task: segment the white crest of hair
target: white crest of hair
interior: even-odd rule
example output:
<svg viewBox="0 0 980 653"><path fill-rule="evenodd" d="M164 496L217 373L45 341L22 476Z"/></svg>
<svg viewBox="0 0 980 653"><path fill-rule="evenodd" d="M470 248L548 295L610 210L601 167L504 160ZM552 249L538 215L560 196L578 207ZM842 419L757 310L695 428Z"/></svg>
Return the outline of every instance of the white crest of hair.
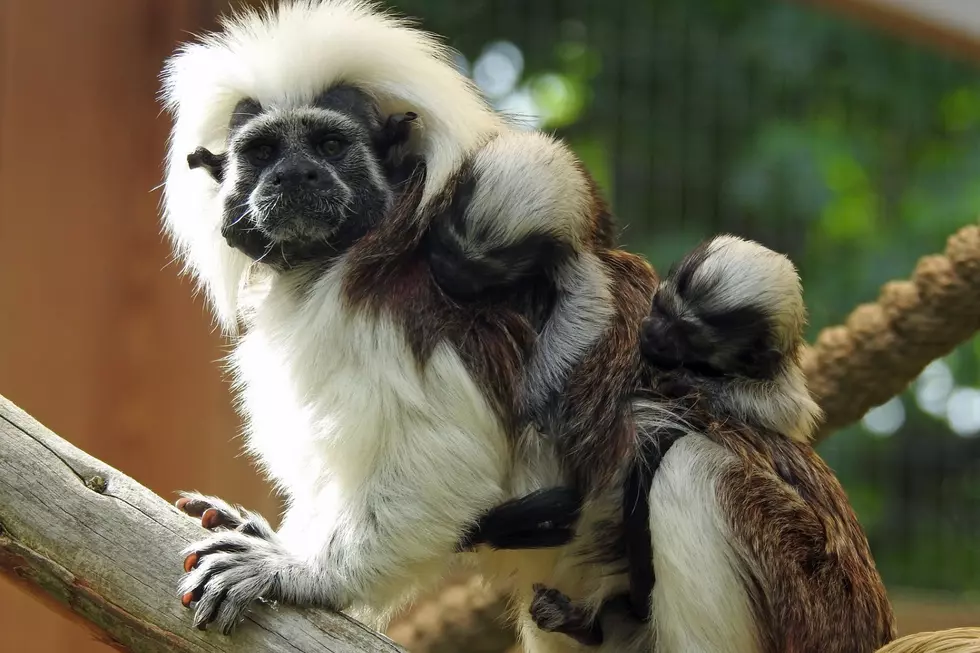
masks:
<svg viewBox="0 0 980 653"><path fill-rule="evenodd" d="M489 249L511 245L532 234L541 233L551 235L570 245L577 251L583 249L582 238L590 232L588 223L592 218L593 201L585 174L574 155L564 144L541 132L504 132L490 141L475 154L473 169L478 182L472 203L464 220L484 237L477 245Z"/></svg>
<svg viewBox="0 0 980 653"><path fill-rule="evenodd" d="M764 313L770 321L783 362L775 378L764 381L741 379L729 383L712 399L743 418L802 442L808 442L821 416L821 410L810 394L798 359L806 313L799 276L790 259L756 242L730 235L721 235L708 242L705 258L698 267L691 285L705 290L694 299L700 311L721 312L746 307L754 308Z"/></svg>
<svg viewBox="0 0 980 653"><path fill-rule="evenodd" d="M784 352L791 350L801 337L806 315L799 276L790 259L756 242L730 235L720 235L708 244L704 261L698 268L694 283L701 279L708 292L698 298L698 303L710 312L722 312L743 307L756 308L772 318L780 350Z"/></svg>
<svg viewBox="0 0 980 653"><path fill-rule="evenodd" d="M543 133L508 130L500 133L477 151L473 159L472 169L477 182L473 199L465 215L466 235L449 230L457 244L473 259L478 260L486 252L516 244L533 234L547 234L561 241L576 253L557 272L554 281L559 295L525 372L523 395L527 406L540 405L549 391L561 389L571 367L603 333L613 315L608 278L596 256L590 252L584 239L591 231L589 222L593 219L594 202L585 173L575 156L563 143Z"/></svg>
<svg viewBox="0 0 980 653"><path fill-rule="evenodd" d="M353 83L373 97L384 112L415 111L419 116L415 149L427 161L427 177L422 200L423 207L432 200L468 154L506 126L503 120L490 109L473 84L454 67L448 49L433 36L387 13L374 3L357 0L287 0L264 10L247 9L225 21L222 31L185 46L167 62L163 75L162 99L175 120L168 148L164 197L165 226L187 266L207 292L220 326L234 332L240 294L250 259L226 246L220 234L220 205L216 203L216 185L204 172L187 168L185 157L200 145L217 153L225 150L229 120L238 101L253 98L265 108L295 108L307 105L328 86L340 82Z"/></svg>
<svg viewBox="0 0 980 653"><path fill-rule="evenodd" d="M653 557L656 576L652 597L653 608L651 625L655 632L658 653L693 653L697 651L711 651L715 653L758 653L761 649L750 598L746 589L749 581L749 572L732 546L732 535L718 500L718 483L721 476L736 461L734 455L699 433L691 433L677 440L664 457L654 478L649 497Z"/></svg>

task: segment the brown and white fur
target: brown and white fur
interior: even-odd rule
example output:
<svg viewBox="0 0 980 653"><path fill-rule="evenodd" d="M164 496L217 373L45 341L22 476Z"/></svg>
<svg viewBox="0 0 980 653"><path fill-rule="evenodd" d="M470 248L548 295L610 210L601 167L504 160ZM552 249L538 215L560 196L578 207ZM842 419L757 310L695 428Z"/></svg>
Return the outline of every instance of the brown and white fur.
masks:
<svg viewBox="0 0 980 653"><path fill-rule="evenodd" d="M651 373L631 401L638 453L632 458L633 473L640 472L647 502L627 498L624 522L609 548L624 550L630 541L629 512L648 509L652 584L650 622L636 620L636 606L619 600L633 589L624 583L615 594L599 591L600 596L556 590L560 585L538 587L532 600L532 620L545 630L588 636L604 651L873 651L895 636L893 617L864 535L838 481L808 443L819 411L807 392L799 364L805 314L797 273L788 259L756 243L722 235L693 250L656 288L650 314L642 323L639 345ZM528 625L525 637L549 642L531 650L572 650L580 644L551 640ZM592 542L601 541L608 524L594 517ZM637 487L616 481L611 487L635 492ZM636 582L636 568L628 578Z"/></svg>
<svg viewBox="0 0 980 653"><path fill-rule="evenodd" d="M830 645L857 630L862 613L841 617L840 585L786 574L805 547L790 534L826 535L827 555L801 568L840 575L851 589L851 599L889 626L876 573L840 488L805 443L809 409L801 379L790 382L791 410L759 389L783 390L781 377L753 384L731 398L745 407L744 426L731 435L677 413L656 388L640 353L639 332L658 281L649 265L613 247L608 213L583 168L563 145L542 134L515 131L487 107L433 38L358 2L304 0L236 17L219 33L187 47L167 64L164 95L175 120L166 170L164 225L236 347L230 361L247 426L246 445L287 499L287 512L277 533L254 514L191 547L182 591L216 611L208 617L229 633L254 597L347 610L363 618L384 616L445 571L463 534L491 507L536 489L571 482L588 491L579 538L567 547L551 551L466 553L489 574L516 580L523 633L531 651L570 650L568 637L539 631L527 614L533 584L542 583L597 606L629 585L622 558L596 537L619 528L624 477L642 458L642 444L662 430L695 425L665 455L649 492L654 569L653 614L639 651L764 651L786 642L803 651L817 635ZM257 263L222 237L224 185L187 167L186 156L200 147L224 152L235 107L246 98L277 112L303 111L326 89L343 82L371 95L384 115L414 111L421 117L409 147L425 162L424 174L411 179L387 217L325 265L281 269ZM181 504L198 515L235 512L218 500L192 496ZM772 619L775 614L797 618L798 629L783 634ZM453 199L469 182L473 195L462 208ZM855 651L869 650L871 638L854 636ZM800 408L793 430L778 419ZM791 482L772 471L790 470Z"/></svg>

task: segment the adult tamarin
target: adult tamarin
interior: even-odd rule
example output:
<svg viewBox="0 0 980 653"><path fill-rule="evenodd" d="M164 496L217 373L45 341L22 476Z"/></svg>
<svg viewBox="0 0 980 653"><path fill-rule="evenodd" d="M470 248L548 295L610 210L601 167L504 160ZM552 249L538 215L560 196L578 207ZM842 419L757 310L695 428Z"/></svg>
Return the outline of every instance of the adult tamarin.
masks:
<svg viewBox="0 0 980 653"><path fill-rule="evenodd" d="M165 225L183 259L206 292L219 323L236 338L231 364L247 426L246 445L286 497L287 509L280 530L207 497L185 497L180 505L219 531L189 549L181 592L197 623L230 632L256 598L348 610L359 616L383 616L426 582L438 578L480 516L503 501L570 482L587 494L576 538L566 547L530 552L476 552L481 569L516 577L527 642L531 650L567 650L568 637L539 631L526 612L538 582L597 604L630 586L615 534L622 521L623 491L651 430L682 421L657 398L642 396L651 379L640 358L638 335L657 281L644 261L613 248L609 216L589 177L567 148L543 134L515 131L488 108L432 37L360 2L307 0L236 16L221 31L185 48L167 64L164 96L175 122L169 150L164 200ZM663 649L764 650L775 626L766 612L716 607L753 605L769 560L794 559L778 542L739 561L739 534L721 530L729 506L718 499L730 462L723 446L702 435L681 438L666 455L649 493L654 571L652 642ZM846 569L855 597L878 610L882 630L888 627L875 570L857 540L845 538L859 564ZM665 581L657 557L686 551L679 584ZM841 630L857 631L856 616L848 629L835 622L822 650L832 650ZM396 128L411 111L419 115L408 134ZM378 146L391 125L403 138ZM801 630L783 641L810 641ZM867 636L853 650L873 649ZM696 615L712 616L693 628Z"/></svg>

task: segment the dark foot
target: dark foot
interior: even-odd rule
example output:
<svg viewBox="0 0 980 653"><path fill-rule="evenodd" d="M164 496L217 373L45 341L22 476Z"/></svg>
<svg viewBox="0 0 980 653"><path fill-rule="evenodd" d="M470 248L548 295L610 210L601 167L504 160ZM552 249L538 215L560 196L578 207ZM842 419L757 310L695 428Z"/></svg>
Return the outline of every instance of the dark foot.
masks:
<svg viewBox="0 0 980 653"><path fill-rule="evenodd" d="M533 587L535 594L529 610L532 618L537 626L543 631L564 634L587 646L594 646L603 643L603 634L600 625L595 621L591 621L586 611L572 602L570 598L558 590L548 588L538 584Z"/></svg>

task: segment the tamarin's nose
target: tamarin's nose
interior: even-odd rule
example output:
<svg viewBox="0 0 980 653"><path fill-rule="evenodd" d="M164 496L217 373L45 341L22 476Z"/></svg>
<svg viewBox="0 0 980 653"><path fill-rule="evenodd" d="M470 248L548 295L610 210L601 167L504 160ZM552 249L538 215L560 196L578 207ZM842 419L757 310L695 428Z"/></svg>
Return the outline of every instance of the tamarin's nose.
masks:
<svg viewBox="0 0 980 653"><path fill-rule="evenodd" d="M657 366L671 368L681 363L683 356L678 335L668 319L654 310L651 315L643 319L641 323L640 340L640 348L643 355L647 360Z"/></svg>
<svg viewBox="0 0 980 653"><path fill-rule="evenodd" d="M282 191L297 190L304 187L309 189L326 190L330 185L329 175L322 171L314 162L306 160L285 161L274 170L270 181L272 185L277 187Z"/></svg>

